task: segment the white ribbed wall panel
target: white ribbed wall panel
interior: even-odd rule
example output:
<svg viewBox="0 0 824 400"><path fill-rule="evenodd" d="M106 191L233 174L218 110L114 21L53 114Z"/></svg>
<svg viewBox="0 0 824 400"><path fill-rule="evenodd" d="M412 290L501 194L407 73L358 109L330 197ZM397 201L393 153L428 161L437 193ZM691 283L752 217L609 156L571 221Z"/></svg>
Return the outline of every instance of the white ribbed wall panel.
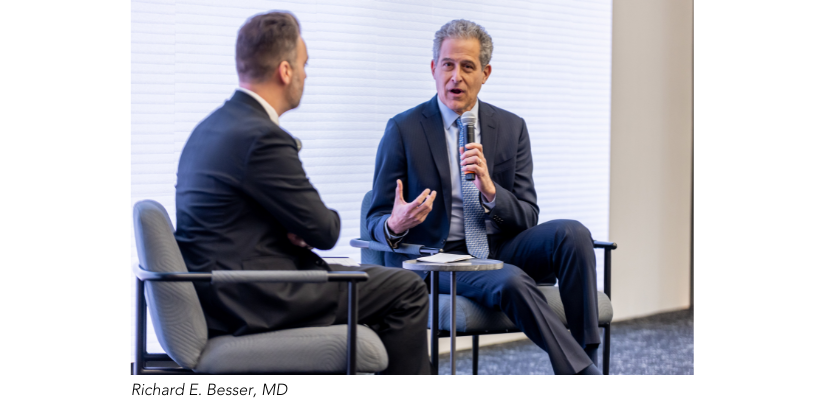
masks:
<svg viewBox="0 0 824 400"><path fill-rule="evenodd" d="M194 126L230 97L237 84L234 62L234 46L237 30L250 15L273 9L289 10L299 18L310 57L302 106L281 116L281 126L302 140L304 146L300 156L308 175L328 206L339 211L342 218L341 240L334 249L324 253L359 258L359 252L349 247L348 240L359 236L359 215L362 196L371 186L375 154L388 118L431 98L436 92L430 69L433 33L444 23L457 18L471 19L485 27L494 40L492 75L479 94L480 99L524 117L531 136L541 222L559 218L577 219L589 227L596 239L608 240L609 146L612 1L346 1L304 1L132 0L132 201L148 198L158 200L167 208L174 223L174 182L179 154Z"/></svg>

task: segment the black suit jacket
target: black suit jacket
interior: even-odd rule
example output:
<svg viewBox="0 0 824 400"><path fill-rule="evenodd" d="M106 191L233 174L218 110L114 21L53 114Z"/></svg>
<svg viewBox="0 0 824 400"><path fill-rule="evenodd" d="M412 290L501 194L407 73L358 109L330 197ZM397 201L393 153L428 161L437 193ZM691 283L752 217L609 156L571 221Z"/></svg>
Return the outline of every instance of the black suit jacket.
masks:
<svg viewBox="0 0 824 400"><path fill-rule="evenodd" d="M367 226L374 240L388 244L383 225L390 215L394 204L396 180L401 178L404 188L404 198L409 202L427 188L438 191L438 196L429 215L423 223L411 229L403 241L442 249L448 236L451 211L452 191L448 154L442 117L435 96L430 100L393 117L388 123L377 153L373 187L373 199L367 218ZM529 136L524 120L517 115L480 101L479 108L479 123L481 127L481 142L491 178L496 187L496 205L488 215L501 231L490 237L491 251L497 242L510 238L537 224L539 210L532 175L532 162ZM385 252L385 265L397 267L412 256Z"/></svg>
<svg viewBox="0 0 824 400"><path fill-rule="evenodd" d="M303 238L309 245L321 249L333 248L339 236L340 222L338 214L325 206L306 176L299 159L295 140L286 132L273 123L261 105L251 96L239 91L226 103L211 114L194 129L181 153L176 191L177 227L175 235L188 268L191 272L222 270L329 270L328 266L312 251L292 245L286 234L292 232ZM236 284L223 286L199 283L196 287L212 335L231 333L238 335L292 327L330 325L334 319L338 300L339 284Z"/></svg>

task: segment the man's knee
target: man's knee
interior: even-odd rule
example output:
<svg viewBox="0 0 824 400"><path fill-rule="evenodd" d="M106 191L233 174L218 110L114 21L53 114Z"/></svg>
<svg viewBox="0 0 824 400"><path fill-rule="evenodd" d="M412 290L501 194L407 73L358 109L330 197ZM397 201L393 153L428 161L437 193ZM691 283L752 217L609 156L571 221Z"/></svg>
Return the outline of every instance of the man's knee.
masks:
<svg viewBox="0 0 824 400"><path fill-rule="evenodd" d="M511 271L500 278L497 285L501 296L506 297L510 297L514 295L520 296L529 291L531 286L535 286L535 281L519 268L511 266ZM505 269L510 265L506 264Z"/></svg>
<svg viewBox="0 0 824 400"><path fill-rule="evenodd" d="M576 220L562 219L557 220L553 220L545 223L551 226L556 231L568 235L579 235L590 236L590 232L588 228L578 221Z"/></svg>
<svg viewBox="0 0 824 400"><path fill-rule="evenodd" d="M588 228L578 221L574 220L560 219L562 220L554 220L546 222L540 225L546 232L547 239L552 237L560 241L567 239L571 240L573 242L591 242L592 240L591 233Z"/></svg>
<svg viewBox="0 0 824 400"><path fill-rule="evenodd" d="M398 268L396 273L399 280L403 282L404 291L409 293L409 296L414 297L428 297L428 289L423 279L417 274L412 271Z"/></svg>

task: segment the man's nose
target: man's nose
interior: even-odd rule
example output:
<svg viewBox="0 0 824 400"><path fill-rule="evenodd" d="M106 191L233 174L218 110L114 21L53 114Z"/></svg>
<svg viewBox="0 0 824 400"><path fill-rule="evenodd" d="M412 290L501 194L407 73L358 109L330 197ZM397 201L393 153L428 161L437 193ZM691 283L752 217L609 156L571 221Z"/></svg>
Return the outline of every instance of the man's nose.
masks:
<svg viewBox="0 0 824 400"><path fill-rule="evenodd" d="M460 82L462 79L459 69L455 69L453 72L452 77L452 81L455 82Z"/></svg>

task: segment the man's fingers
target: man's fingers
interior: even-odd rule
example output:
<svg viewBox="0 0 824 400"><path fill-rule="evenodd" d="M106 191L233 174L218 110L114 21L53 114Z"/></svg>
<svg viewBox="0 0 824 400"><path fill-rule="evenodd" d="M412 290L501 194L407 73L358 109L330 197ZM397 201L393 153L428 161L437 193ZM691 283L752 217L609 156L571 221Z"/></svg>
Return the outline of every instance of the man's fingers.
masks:
<svg viewBox="0 0 824 400"><path fill-rule="evenodd" d="M467 143L465 147L466 147L467 151L469 150L476 149L481 152L483 152L483 146L479 143Z"/></svg>
<svg viewBox="0 0 824 400"><path fill-rule="evenodd" d="M473 157L468 157L464 159L461 163L461 165L476 164L480 163L481 161L479 157Z"/></svg>
<svg viewBox="0 0 824 400"><path fill-rule="evenodd" d="M307 244L304 240L295 234L290 232L286 234L288 238L293 245L306 248L308 249L312 249L312 247Z"/></svg>
<svg viewBox="0 0 824 400"><path fill-rule="evenodd" d="M437 196L437 191L432 191L420 205L416 208L415 213L417 217L424 217L432 210L434 201Z"/></svg>
<svg viewBox="0 0 824 400"><path fill-rule="evenodd" d="M395 198L396 203L400 202L402 204L406 203L405 202L403 198L403 187L402 182L399 178L396 182L397 182L396 191L396 200Z"/></svg>
<svg viewBox="0 0 824 400"><path fill-rule="evenodd" d="M426 189L415 199L414 203L416 207L422 204L431 191L430 189Z"/></svg>
<svg viewBox="0 0 824 400"><path fill-rule="evenodd" d="M484 158L483 153L476 149L472 149L474 150L469 150L463 153L462 154L460 158L463 160L467 159L471 157Z"/></svg>
<svg viewBox="0 0 824 400"><path fill-rule="evenodd" d="M437 193L436 191L432 191L425 201L424 205L425 204L431 208L432 204L433 204L435 199L437 195Z"/></svg>
<svg viewBox="0 0 824 400"><path fill-rule="evenodd" d="M473 173L477 174L487 170L481 168L476 164L472 164L470 165L466 165L461 168L461 169L464 174L467 173Z"/></svg>

